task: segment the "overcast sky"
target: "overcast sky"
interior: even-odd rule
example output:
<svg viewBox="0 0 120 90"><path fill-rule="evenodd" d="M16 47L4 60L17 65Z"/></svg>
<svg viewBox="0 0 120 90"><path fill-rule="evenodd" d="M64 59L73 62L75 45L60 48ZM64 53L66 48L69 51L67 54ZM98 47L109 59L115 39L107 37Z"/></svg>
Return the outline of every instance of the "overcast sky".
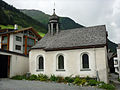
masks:
<svg viewBox="0 0 120 90"><path fill-rule="evenodd" d="M76 21L78 23L84 25L88 27L89 26L102 25L106 25L107 31L108 31L109 39L117 43L120 43L120 0L3 0L10 4L19 9L33 9L40 10L48 14L52 14L53 13L54 3L55 1L55 4L56 12L58 16L62 16L69 17Z"/></svg>

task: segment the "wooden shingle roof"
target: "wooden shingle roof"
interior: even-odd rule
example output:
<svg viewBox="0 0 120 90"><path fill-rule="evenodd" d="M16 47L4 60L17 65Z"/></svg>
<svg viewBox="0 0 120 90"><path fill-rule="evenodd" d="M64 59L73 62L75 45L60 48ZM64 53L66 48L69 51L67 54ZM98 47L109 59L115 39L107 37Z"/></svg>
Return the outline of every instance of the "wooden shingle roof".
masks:
<svg viewBox="0 0 120 90"><path fill-rule="evenodd" d="M31 48L33 49L40 49L49 50L47 51L52 50L58 50L73 49L92 47L101 46L105 46L107 41L107 35L105 25L99 25L101 26L96 26L90 27L80 28L68 30L63 30L59 32L60 33L54 35L50 35L50 33L47 33L36 45Z"/></svg>

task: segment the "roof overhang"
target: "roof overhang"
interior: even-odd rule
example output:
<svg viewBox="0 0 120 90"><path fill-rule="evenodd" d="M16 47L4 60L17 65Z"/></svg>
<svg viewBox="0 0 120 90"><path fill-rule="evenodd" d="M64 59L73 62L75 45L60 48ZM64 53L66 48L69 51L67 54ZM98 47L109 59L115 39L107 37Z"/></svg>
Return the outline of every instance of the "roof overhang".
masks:
<svg viewBox="0 0 120 90"><path fill-rule="evenodd" d="M42 37L38 34L36 30L35 30L31 27L27 27L29 28L25 28L17 30L11 31L12 32L1 33L1 35L6 34L14 33L12 34L20 33L20 32L29 30L33 32L38 38L39 41ZM6 28L6 30L7 30L7 29Z"/></svg>
<svg viewBox="0 0 120 90"><path fill-rule="evenodd" d="M46 48L48 49L42 48L33 48L30 50L41 49L42 49L46 51L56 51L69 50L82 49L97 48L100 48L108 45L106 44L103 44L99 45L94 45L82 46L71 47L67 47L55 48Z"/></svg>

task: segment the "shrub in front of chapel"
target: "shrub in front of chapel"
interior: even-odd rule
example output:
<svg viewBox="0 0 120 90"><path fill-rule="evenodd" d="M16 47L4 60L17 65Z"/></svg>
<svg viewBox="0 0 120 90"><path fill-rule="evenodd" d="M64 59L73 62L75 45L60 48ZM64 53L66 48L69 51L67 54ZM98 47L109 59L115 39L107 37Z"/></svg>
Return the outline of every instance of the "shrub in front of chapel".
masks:
<svg viewBox="0 0 120 90"><path fill-rule="evenodd" d="M18 80L22 80L24 78L20 75L15 75L17 76L14 76L10 79Z"/></svg>
<svg viewBox="0 0 120 90"><path fill-rule="evenodd" d="M78 86L82 86L86 85L87 81L85 78L81 78L78 76L77 75L74 79L74 80L73 84Z"/></svg>
<svg viewBox="0 0 120 90"><path fill-rule="evenodd" d="M101 88L108 90L115 90L115 86L111 84L107 84L106 83L102 84L98 87Z"/></svg>
<svg viewBox="0 0 120 90"><path fill-rule="evenodd" d="M56 77L57 81L55 82L61 83L65 81L64 78L65 77L60 76L58 76Z"/></svg>
<svg viewBox="0 0 120 90"><path fill-rule="evenodd" d="M74 78L70 76L71 77L65 77L65 81L64 79L65 83L73 83L74 82Z"/></svg>
<svg viewBox="0 0 120 90"><path fill-rule="evenodd" d="M55 75L51 75L50 77L50 81L52 81L56 82L57 81L57 77Z"/></svg>
<svg viewBox="0 0 120 90"><path fill-rule="evenodd" d="M37 80L44 81L48 81L48 79L49 79L47 75L41 74L39 74L37 78Z"/></svg>
<svg viewBox="0 0 120 90"><path fill-rule="evenodd" d="M34 74L30 76L28 80L37 80L37 75L34 75Z"/></svg>

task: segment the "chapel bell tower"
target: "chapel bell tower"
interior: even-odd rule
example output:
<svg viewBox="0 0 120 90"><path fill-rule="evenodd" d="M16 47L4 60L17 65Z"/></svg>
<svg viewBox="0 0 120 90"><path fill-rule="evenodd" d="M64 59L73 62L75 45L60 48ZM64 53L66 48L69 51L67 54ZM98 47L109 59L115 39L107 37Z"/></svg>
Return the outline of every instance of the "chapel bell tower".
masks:
<svg viewBox="0 0 120 90"><path fill-rule="evenodd" d="M53 35L57 33L59 33L59 18L55 13L55 9L53 9L53 14L54 15L50 16L48 26L48 34L49 32L52 36Z"/></svg>

